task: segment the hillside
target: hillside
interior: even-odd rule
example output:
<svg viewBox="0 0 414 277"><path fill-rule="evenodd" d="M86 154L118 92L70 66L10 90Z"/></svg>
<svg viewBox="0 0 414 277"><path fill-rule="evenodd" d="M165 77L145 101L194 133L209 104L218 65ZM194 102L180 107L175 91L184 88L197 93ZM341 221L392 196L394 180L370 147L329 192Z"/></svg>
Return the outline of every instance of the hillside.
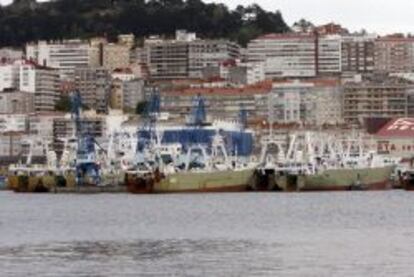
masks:
<svg viewBox="0 0 414 277"><path fill-rule="evenodd" d="M42 39L86 38L96 36L106 36L110 39L121 33L133 33L138 37L154 34L173 34L176 29L185 29L196 32L202 37L209 38L227 38L237 41L243 45L258 35L271 32L285 32L290 30L279 11L271 12L263 10L260 6L254 5L246 7L240 6L233 10L222 4L206 4L199 0L152 0L148 1L140 0L53 0L49 2L38 3L34 0L14 0L13 4L6 6L0 6L0 46L20 46L27 42Z"/></svg>

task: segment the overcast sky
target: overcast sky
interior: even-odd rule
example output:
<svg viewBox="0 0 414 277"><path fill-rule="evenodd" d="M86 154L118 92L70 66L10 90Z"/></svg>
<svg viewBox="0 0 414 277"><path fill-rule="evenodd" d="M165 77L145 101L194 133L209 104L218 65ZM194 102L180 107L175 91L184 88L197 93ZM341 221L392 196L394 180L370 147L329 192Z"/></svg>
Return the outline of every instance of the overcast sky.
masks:
<svg viewBox="0 0 414 277"><path fill-rule="evenodd" d="M414 33L414 1L408 0L258 0L254 1L250 0L222 0L218 1L212 0L203 0L207 2L222 2L233 8L239 4L248 4L256 2L266 9L273 11L279 9L289 25L301 18L307 19L317 24L321 24L334 21L339 23L353 31L356 31L364 28L371 32L381 33L380 34L396 32ZM0 0L0 3L6 4L11 2L11 0Z"/></svg>

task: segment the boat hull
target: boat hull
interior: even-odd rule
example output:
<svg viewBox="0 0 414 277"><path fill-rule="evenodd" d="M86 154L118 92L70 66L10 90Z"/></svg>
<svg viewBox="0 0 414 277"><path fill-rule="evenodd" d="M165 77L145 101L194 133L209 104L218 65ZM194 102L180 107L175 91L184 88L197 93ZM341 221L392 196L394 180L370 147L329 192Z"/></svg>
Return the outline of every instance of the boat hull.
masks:
<svg viewBox="0 0 414 277"><path fill-rule="evenodd" d="M41 193L48 192L56 186L55 176L48 176L24 176L8 177L11 184L11 189L17 192L32 192Z"/></svg>
<svg viewBox="0 0 414 277"><path fill-rule="evenodd" d="M359 169L341 169L327 170L319 174L299 176L297 182L298 190L303 191L321 191L326 190L330 191L341 190L384 190L391 189L390 180L394 167L390 166L388 167L369 168Z"/></svg>
<svg viewBox="0 0 414 277"><path fill-rule="evenodd" d="M402 181L401 179L401 184L403 189L409 191L414 191L414 171L408 170L410 171L405 172L405 176Z"/></svg>
<svg viewBox="0 0 414 277"><path fill-rule="evenodd" d="M151 175L146 176L144 175L140 175L127 173L126 175L125 173L125 183L128 192L136 194L152 193L153 192L155 177Z"/></svg>
<svg viewBox="0 0 414 277"><path fill-rule="evenodd" d="M247 170L233 171L205 172L193 172L177 173L169 175L162 179L158 182L154 183L153 192L158 193L168 193L191 192L238 192L247 191L251 185L254 172L254 169L245 169Z"/></svg>

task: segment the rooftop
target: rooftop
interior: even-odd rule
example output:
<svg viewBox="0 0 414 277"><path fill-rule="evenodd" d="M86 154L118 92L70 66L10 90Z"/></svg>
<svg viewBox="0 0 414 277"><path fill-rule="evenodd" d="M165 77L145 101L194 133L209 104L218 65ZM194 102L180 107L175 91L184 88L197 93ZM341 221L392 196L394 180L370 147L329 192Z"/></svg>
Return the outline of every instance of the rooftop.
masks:
<svg viewBox="0 0 414 277"><path fill-rule="evenodd" d="M377 136L386 137L414 138L414 118L400 118L392 120L388 123L376 133Z"/></svg>

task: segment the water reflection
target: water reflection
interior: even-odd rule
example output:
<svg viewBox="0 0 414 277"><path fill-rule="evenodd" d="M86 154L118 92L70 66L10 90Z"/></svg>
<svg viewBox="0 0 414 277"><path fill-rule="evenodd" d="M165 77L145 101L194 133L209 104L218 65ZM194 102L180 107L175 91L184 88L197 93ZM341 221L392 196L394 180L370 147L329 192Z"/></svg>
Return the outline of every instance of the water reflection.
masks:
<svg viewBox="0 0 414 277"><path fill-rule="evenodd" d="M388 276L412 276L414 266L412 262L414 239L414 193L396 192L346 192L340 193L282 194L271 193L255 194L151 195L21 195L0 192L0 277L53 276L62 277L167 276Z"/></svg>
<svg viewBox="0 0 414 277"><path fill-rule="evenodd" d="M277 244L264 244L243 240L236 241L220 240L162 240L158 241L146 240L141 240L136 242L124 243L111 241L59 243L0 248L0 262L3 266L2 270L6 275L18 272L30 272L38 276L53 276L58 273L67 276L82 274L89 276L124 276L124 274L157 275L225 276L238 276L249 273L256 274L275 271L281 264L277 255Z"/></svg>

